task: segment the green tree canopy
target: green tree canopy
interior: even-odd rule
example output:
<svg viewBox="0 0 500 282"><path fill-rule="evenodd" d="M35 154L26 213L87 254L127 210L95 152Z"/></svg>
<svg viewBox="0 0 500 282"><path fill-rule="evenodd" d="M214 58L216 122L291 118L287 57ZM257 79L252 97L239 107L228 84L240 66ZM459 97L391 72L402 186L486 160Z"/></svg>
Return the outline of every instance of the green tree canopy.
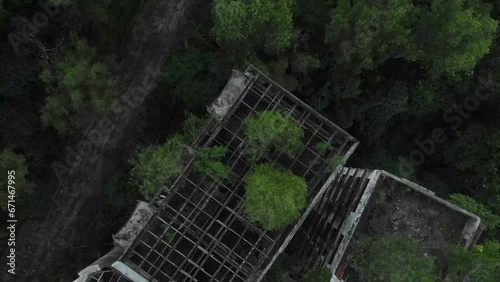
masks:
<svg viewBox="0 0 500 282"><path fill-rule="evenodd" d="M304 135L304 132L296 122L284 116L278 112L265 111L256 116L250 116L246 118L244 122L246 126L245 130L245 134L248 139L250 146L247 150L249 155L253 158L257 157L261 154L266 153L275 145L282 151L291 156L295 155L302 146L302 139Z"/></svg>
<svg viewBox="0 0 500 282"><path fill-rule="evenodd" d="M312 269L307 272L304 277L304 282L330 282L332 277L332 272L329 268L323 267L324 268L316 269Z"/></svg>
<svg viewBox="0 0 500 282"><path fill-rule="evenodd" d="M217 180L221 180L226 178L229 174L227 167L221 162L222 158L227 154L228 150L227 148L219 146L212 146L214 147L209 147L202 151L198 153L198 159L194 163L194 167L197 172L205 173L205 174L210 176Z"/></svg>
<svg viewBox="0 0 500 282"><path fill-rule="evenodd" d="M482 187L485 193L484 197L491 197L492 193L500 195L500 131L491 130L482 125L474 125L468 127L460 133L458 137L453 142L445 151L446 162L461 171L467 173L472 174L474 179L473 184Z"/></svg>
<svg viewBox="0 0 500 282"><path fill-rule="evenodd" d="M239 49L248 48L245 46L257 47L260 49L273 54L278 53L289 47L293 36L293 8L295 4L295 0L278 0L274 1L252 0L247 1L237 0L221 0L216 2L214 9L215 22L213 30L218 43L226 47L231 47Z"/></svg>
<svg viewBox="0 0 500 282"><path fill-rule="evenodd" d="M0 207L2 210L6 210L8 197L7 187L10 186L14 187L15 195L16 207L20 204L18 203L25 204L28 200L29 195L33 194L33 183L27 179L28 173L28 167L25 163L24 157L9 150L5 149L0 154L0 171L3 173L0 177L0 185L3 187L0 191ZM9 175L13 175L12 184L9 183L8 173L12 171L16 172Z"/></svg>
<svg viewBox="0 0 500 282"><path fill-rule="evenodd" d="M60 54L55 62L50 66L45 68L40 77L43 82L47 87L49 94L42 112L42 118L44 125L56 128L60 134L66 134L80 131L86 127L94 117L104 114L114 94L113 67L108 67L113 64L113 57L107 57L103 60L97 56L96 49L89 47L86 41L77 37L75 34L71 34L69 44L61 48Z"/></svg>
<svg viewBox="0 0 500 282"><path fill-rule="evenodd" d="M453 76L463 73L471 76L478 61L489 52L491 46L495 38L498 22L490 17L490 13L492 8L491 4L484 3L478 0L432 0L430 9L421 9L420 19L418 25L415 40L425 55L422 59L428 64L433 72L438 73L446 73Z"/></svg>
<svg viewBox="0 0 500 282"><path fill-rule="evenodd" d="M246 215L253 221L261 224L267 230L273 231L281 228L288 224L292 223L300 217L301 211L306 205L307 184L304 179L294 175L288 171L283 171L270 164L261 164L256 166L250 174L245 177L246 187L245 202L244 207Z"/></svg>
<svg viewBox="0 0 500 282"><path fill-rule="evenodd" d="M353 243L353 248L349 259L353 264L362 281L377 282L400 282L404 281L421 282L435 282L437 277L433 257L422 257L417 254L417 240L410 238L402 240L396 237L390 236L387 236L377 239L369 237L363 238Z"/></svg>
<svg viewBox="0 0 500 282"><path fill-rule="evenodd" d="M500 243L497 241L488 241L482 245L475 246L472 251L467 251L462 248L457 248L451 257L449 263L453 281L468 282L468 281L481 282L496 282L500 276Z"/></svg>
<svg viewBox="0 0 500 282"><path fill-rule="evenodd" d="M466 210L479 216L488 229L492 229L496 228L500 226L500 216L496 215L489 209L484 205L478 202L472 198L465 195L459 194L451 194L449 197L451 202L461 207Z"/></svg>
<svg viewBox="0 0 500 282"><path fill-rule="evenodd" d="M130 163L134 166L131 171L132 183L139 186L139 190L144 197L148 200L152 198L161 187L170 185L180 173L182 168L181 158L183 151L183 137L180 135L175 135L164 144L160 146L149 146L144 152L140 153L136 159L131 159Z"/></svg>
<svg viewBox="0 0 500 282"><path fill-rule="evenodd" d="M198 113L205 112L205 107L210 104L213 99L218 92L218 85L216 77L212 73L208 71L210 60L207 59L207 54L197 49L193 49L180 56L175 56L163 69L166 75L165 84L173 90L172 94L183 100L188 108Z"/></svg>
<svg viewBox="0 0 500 282"><path fill-rule="evenodd" d="M354 71L359 72L364 69L372 69L389 59L398 58L407 58L414 61L418 54L415 43L411 38L411 26L415 19L416 9L410 0L373 1L363 0L340 0L337 7L333 9L331 21L326 28L326 41L338 47L337 61L348 63Z"/></svg>
<svg viewBox="0 0 500 282"><path fill-rule="evenodd" d="M284 252L284 253L280 254L269 270L264 277L262 281L265 282L289 282L289 273L293 271L297 264L297 261L291 256Z"/></svg>
<svg viewBox="0 0 500 282"><path fill-rule="evenodd" d="M104 194L104 198L107 202L113 206L113 208L126 210L134 207L137 201L141 196L139 192L132 184L129 180L130 178L129 174L122 171L115 171L109 178L103 188Z"/></svg>
<svg viewBox="0 0 500 282"><path fill-rule="evenodd" d="M490 15L491 4L482 3L478 0L434 0L417 6L414 1L406 0L376 1L360 0L340 0L338 4L333 10L331 21L326 28L326 41L336 48L336 63L347 64L346 69L355 76L364 70L372 70L390 59L402 58L409 62L419 61L430 71L436 75L443 73L455 76L461 73L472 74L475 66L480 59L488 53L494 40L498 24Z"/></svg>
<svg viewBox="0 0 500 282"><path fill-rule="evenodd" d="M184 133L183 135L187 144L192 144L196 139L202 133L204 128L206 127L209 122L209 120L208 115L201 117L196 116L192 113L188 112L184 121L182 125L182 128Z"/></svg>

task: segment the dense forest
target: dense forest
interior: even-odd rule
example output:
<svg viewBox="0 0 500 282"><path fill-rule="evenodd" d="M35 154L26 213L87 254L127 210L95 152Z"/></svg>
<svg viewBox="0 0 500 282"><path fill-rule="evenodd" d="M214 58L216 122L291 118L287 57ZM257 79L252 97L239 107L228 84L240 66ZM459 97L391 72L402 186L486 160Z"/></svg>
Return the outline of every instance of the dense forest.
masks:
<svg viewBox="0 0 500 282"><path fill-rule="evenodd" d="M114 222L102 228L96 245L71 267L50 272L51 281L66 280L112 247L111 236L127 219L138 199L151 197L158 185L172 180L181 169L179 164L181 144L190 142L203 122L207 105L219 94L234 69L244 70L251 63L362 142L346 165L385 170L413 181L480 216L484 224L480 243L485 248L500 249L495 240L500 239L500 152L500 2L491 0L299 0L220 0L197 2L186 15L186 23L182 31L183 46L161 68L163 79L141 105L138 116L130 126L134 131L112 156L117 169L103 180L98 210ZM65 158L67 144L77 144L96 118L110 116L114 98L119 96L116 77L136 23L142 12L155 7L159 1L75 0L0 0L0 126L0 162L2 187L6 186L5 171L15 169L17 173L17 215L20 223L43 220L57 189L50 183L59 176L52 163ZM170 174L148 178L157 167L165 168ZM6 190L2 188L0 206L6 214ZM7 235L2 227L2 241Z"/></svg>

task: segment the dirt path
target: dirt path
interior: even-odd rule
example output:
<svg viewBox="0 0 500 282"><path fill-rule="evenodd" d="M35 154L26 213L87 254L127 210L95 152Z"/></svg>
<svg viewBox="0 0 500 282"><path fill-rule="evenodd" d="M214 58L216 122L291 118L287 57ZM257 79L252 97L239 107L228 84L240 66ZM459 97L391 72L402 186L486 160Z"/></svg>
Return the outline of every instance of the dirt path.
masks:
<svg viewBox="0 0 500 282"><path fill-rule="evenodd" d="M127 132L132 132L133 123L142 102L134 104L135 108L129 108L130 112L127 120L115 120L117 126L111 133L109 141L99 148L95 148L92 157L86 158L78 168L71 171L65 178L53 200L47 216L43 221L26 223L18 234L16 272L15 278L2 272L1 281L31 282L48 281L47 277L56 272L58 267L68 264L67 257L72 252L72 248L85 243L85 234L93 232L91 223L94 219L96 212L96 203L102 189L102 182L113 168L117 150L126 140ZM182 32L185 22L185 14L193 5L194 0L159 0L155 3L145 8L133 32L133 37L124 57L119 74L119 90L127 95L137 92L138 87L144 84L146 73L156 69L160 66L179 49L184 38ZM56 177L52 175L50 183L57 185ZM149 94L150 88L144 94Z"/></svg>

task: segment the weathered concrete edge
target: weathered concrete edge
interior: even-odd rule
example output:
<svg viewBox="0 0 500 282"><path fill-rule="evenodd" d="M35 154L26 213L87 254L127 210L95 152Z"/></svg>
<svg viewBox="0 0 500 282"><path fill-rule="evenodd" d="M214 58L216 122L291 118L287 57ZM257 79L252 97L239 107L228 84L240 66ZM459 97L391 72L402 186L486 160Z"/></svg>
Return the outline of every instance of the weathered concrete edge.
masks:
<svg viewBox="0 0 500 282"><path fill-rule="evenodd" d="M242 72L236 70L235 72L234 70L230 79L218 97L206 110L220 123L224 118L230 112L233 107L237 102L250 82L252 80Z"/></svg>
<svg viewBox="0 0 500 282"><path fill-rule="evenodd" d="M469 218L463 229L462 234L462 239L466 241L464 247L467 250L473 242L476 237L476 234L481 223L481 218L478 216L454 204L435 195L435 193L415 183L404 178L400 178L392 174L385 171L382 171L383 174L393 179L406 185L412 189L423 194L433 200L444 206Z"/></svg>
<svg viewBox="0 0 500 282"><path fill-rule="evenodd" d="M88 281L90 275L94 273L98 272L106 268L111 268L112 265L124 251L123 248L117 247L112 250L102 257L93 263L82 270L78 273L79 277L72 282L84 282Z"/></svg>
<svg viewBox="0 0 500 282"><path fill-rule="evenodd" d="M143 201L138 201L135 209L131 215L129 219L115 235L113 235L114 242L115 242L119 245L125 249L128 249L133 242L153 215L154 211L149 205L149 204Z"/></svg>
<svg viewBox="0 0 500 282"><path fill-rule="evenodd" d="M368 204L371 197L379 180L380 174L381 172L378 170L373 170L367 178L371 178L370 179L357 207L355 212L350 214L344 221L342 226L340 230L344 234L344 238L343 238L338 250L335 255L330 266L326 266L332 271L332 278L329 282L335 282L339 281L335 274L336 271L352 238L354 232L365 209Z"/></svg>

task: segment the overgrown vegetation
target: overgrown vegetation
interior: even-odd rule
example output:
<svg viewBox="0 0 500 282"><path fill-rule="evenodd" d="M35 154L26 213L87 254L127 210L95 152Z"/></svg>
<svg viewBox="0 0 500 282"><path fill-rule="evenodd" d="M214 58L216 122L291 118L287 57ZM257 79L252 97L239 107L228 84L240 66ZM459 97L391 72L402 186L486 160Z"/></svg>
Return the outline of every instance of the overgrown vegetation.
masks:
<svg viewBox="0 0 500 282"><path fill-rule="evenodd" d="M453 203L480 217L483 224L485 224L486 228L491 229L497 229L500 225L500 216L496 215L489 209L484 205L478 202L472 198L464 195L458 194L451 194L449 200Z"/></svg>
<svg viewBox="0 0 500 282"><path fill-rule="evenodd" d="M290 156L294 156L303 145L301 140L304 135L302 128L294 121L289 119L278 112L263 111L257 116L250 116L245 119L245 134L248 140L249 146L247 152L250 158L255 160L263 154L267 153L273 148L281 150Z"/></svg>
<svg viewBox="0 0 500 282"><path fill-rule="evenodd" d="M237 1L223 0L216 2L214 10L215 21L213 29L216 41L224 47L229 48L242 48L241 42L247 42L248 48L256 48L271 54L276 54L281 52L290 46L292 40L293 24L293 10L296 0L261 1Z"/></svg>
<svg viewBox="0 0 500 282"><path fill-rule="evenodd" d="M215 146L213 147L209 147L202 151L198 153L198 159L194 163L194 169L198 172L203 173L214 178L219 181L224 179L228 177L229 173L227 168L221 161L223 157L227 154L228 150L227 148L219 146Z"/></svg>
<svg viewBox="0 0 500 282"><path fill-rule="evenodd" d="M265 282L289 282L289 275L294 269L297 263L294 258L284 253L278 257L269 270L266 274L263 280Z"/></svg>
<svg viewBox="0 0 500 282"><path fill-rule="evenodd" d="M174 57L163 69L166 77L165 84L171 89L173 94L178 98L183 100L185 104L188 108L196 113L205 113L205 108L216 96L219 90L219 85L215 83L216 79L211 73L206 70L209 68L209 62L204 53L197 49L190 49L187 53L180 57Z"/></svg>
<svg viewBox="0 0 500 282"><path fill-rule="evenodd" d="M386 236L381 238L376 238L366 237L352 243L352 250L350 254L349 260L355 268L357 273L363 281L378 282L376 281L391 282L411 281L420 282L435 282L437 278L437 274L434 262L434 258L430 256L419 256L417 253L417 241L411 238L403 239L390 236Z"/></svg>
<svg viewBox="0 0 500 282"><path fill-rule="evenodd" d="M164 66L166 76L157 99L164 104L179 100L181 105L170 108L155 108L159 113L174 112L170 115L142 120L144 124L162 123L171 125L171 116L182 116L186 109L198 114L205 111L205 107L223 88L231 69L243 69L251 62L358 139L362 144L351 157L352 166L380 168L423 185L446 199L451 193L465 196L451 196L452 201L480 215L487 226L483 239L499 238L497 218L500 214L500 147L498 82L500 78L498 22L500 18L500 3L490 0L396 0L392 1L344 0L332 1L282 0L276 1L225 0L216 2L202 1L186 15L190 24L183 31L186 49L181 51ZM71 1L59 1L63 7L35 36L47 52L32 42L21 44L17 55L7 40L0 42L0 129L0 149L10 150L23 159L23 168L44 200L54 193L47 184L51 163L59 158L69 136L80 133L92 118L107 113L107 105L113 96L115 67L121 61L141 7L154 7L155 1ZM39 7L36 1L20 1L2 0L0 4L0 32L5 40L10 32L21 32L26 19L30 20ZM301 132L291 130L285 139L281 131L274 134L259 129L258 117L252 117L258 126L251 145L255 157L282 146L292 155L302 143ZM120 167L121 172L111 178L106 198L121 206L125 197L122 184L128 176L128 168ZM174 159L155 159L158 164L169 162L175 171L176 154L167 154L161 146L154 145L141 153L155 161L153 152L164 153ZM425 143L428 151L418 144L433 138L434 129L443 129L443 142ZM166 136L182 129L174 124L167 130L149 133L156 136ZM414 151L421 151L425 157L420 163L410 159ZM184 141L189 145L198 132L196 124ZM134 174L153 170L142 157L143 170L136 168ZM149 177L161 179L156 184L163 183L167 177L153 173ZM327 143L314 148L320 152L330 150ZM130 152L116 157L126 160L135 155ZM333 169L343 163L333 160ZM149 195L158 188L151 185Z"/></svg>
<svg viewBox="0 0 500 282"><path fill-rule="evenodd" d="M139 191L130 181L130 175L120 171L113 174L104 186L103 190L105 199L113 208L125 210L129 208L133 208L136 203L137 199L141 197Z"/></svg>
<svg viewBox="0 0 500 282"><path fill-rule="evenodd" d="M466 251L462 248L457 248L452 255L450 259L450 266L451 281L464 281L493 282L497 281L500 276L500 243L496 241L487 241L485 244L474 246L471 251Z"/></svg>
<svg viewBox="0 0 500 282"><path fill-rule="evenodd" d="M343 156L337 154L333 156L332 161L331 159L330 169L332 172L336 170L338 166L344 166L346 164L346 160L343 157Z"/></svg>
<svg viewBox="0 0 500 282"><path fill-rule="evenodd" d="M183 128L184 136L186 140L186 143L191 144L192 144L201 133L206 125L207 125L208 119L207 117L199 117L190 112L191 113L188 113L182 127Z"/></svg>
<svg viewBox="0 0 500 282"><path fill-rule="evenodd" d="M181 159L184 147L182 143L183 139L182 135L175 135L164 144L157 146L152 146L148 147L135 158L130 160L130 162L133 166L131 173L131 180L134 185L138 185L139 190L146 200L150 200L161 187L165 186L168 188L180 173L182 168Z"/></svg>
<svg viewBox="0 0 500 282"><path fill-rule="evenodd" d="M328 282L331 280L332 276L332 271L325 267L324 268L316 269L312 269L307 272L304 277L304 282Z"/></svg>
<svg viewBox="0 0 500 282"><path fill-rule="evenodd" d="M377 197L375 201L375 202L377 205L381 205L385 203L386 201L386 197L387 199L386 193L383 191L379 191L377 195Z"/></svg>
<svg viewBox="0 0 500 282"><path fill-rule="evenodd" d="M315 148L319 154L325 154L334 149L331 143L326 141L323 141L318 143L315 146Z"/></svg>
<svg viewBox="0 0 500 282"><path fill-rule="evenodd" d="M34 193L33 188L33 183L28 178L29 172L23 156L17 154L9 150L4 149L0 154L0 171L4 172L0 179L0 185L5 188L0 191L0 197L2 200L0 204L0 208L4 211L8 208L7 204L9 200L13 201L15 207L19 208L22 207L26 207L25 205L29 203L30 195ZM7 192L11 190L11 193Z"/></svg>
<svg viewBox="0 0 500 282"><path fill-rule="evenodd" d="M166 229L165 235L164 235L167 240L168 243L171 244L174 242L177 237L177 233L173 230L166 224L162 224L162 227L165 231Z"/></svg>
<svg viewBox="0 0 500 282"><path fill-rule="evenodd" d="M41 117L45 125L54 127L61 134L66 134L79 132L88 126L93 119L106 114L109 109L109 105L114 94L113 68L108 67L114 63L112 57L98 58L96 49L89 47L84 39L78 38L76 34L72 33L69 40L69 44L61 48L59 57L56 62L42 71L40 78L50 92Z"/></svg>
<svg viewBox="0 0 500 282"><path fill-rule="evenodd" d="M293 222L299 218L302 210L306 205L307 184L304 179L294 175L288 171L283 171L276 167L270 164L260 164L255 166L252 172L245 177L245 201L244 206L245 214L253 221L262 225L264 229L271 231L277 230Z"/></svg>

